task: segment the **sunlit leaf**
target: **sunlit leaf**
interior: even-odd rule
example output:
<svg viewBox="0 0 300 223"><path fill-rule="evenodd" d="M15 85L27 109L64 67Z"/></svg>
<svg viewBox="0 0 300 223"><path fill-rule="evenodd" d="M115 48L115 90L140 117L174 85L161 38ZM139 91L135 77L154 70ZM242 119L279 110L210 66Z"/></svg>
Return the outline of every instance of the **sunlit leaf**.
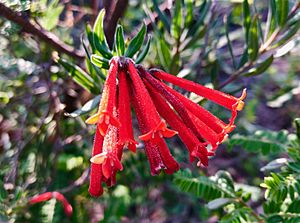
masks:
<svg viewBox="0 0 300 223"><path fill-rule="evenodd" d="M259 46L258 31L257 18L258 20L257 16L252 20L251 25L249 31L248 46L248 50L249 58L253 61L257 58L258 54Z"/></svg>
<svg viewBox="0 0 300 223"><path fill-rule="evenodd" d="M131 40L125 53L126 58L127 57L131 57L132 58L138 51L141 47L144 41L147 30L146 26L143 22L143 24L140 30L135 37Z"/></svg>
<svg viewBox="0 0 300 223"><path fill-rule="evenodd" d="M149 37L146 44L144 48L138 55L136 60L134 61L138 64L141 63L144 59L148 53L150 48L152 38L150 35Z"/></svg>
<svg viewBox="0 0 300 223"><path fill-rule="evenodd" d="M109 61L106 59L97 55L93 54L92 56L91 54L91 62L95 65L100 68L108 69L109 67Z"/></svg>
<svg viewBox="0 0 300 223"><path fill-rule="evenodd" d="M116 50L117 48L117 55L120 56L124 55L125 49L125 43L124 38L123 27L119 25L118 25L115 36Z"/></svg>
<svg viewBox="0 0 300 223"><path fill-rule="evenodd" d="M243 74L245 76L253 76L258 75L262 73L268 69L272 63L274 58L272 54L271 56L264 61L260 63L259 63L254 67L250 69L247 73Z"/></svg>
<svg viewBox="0 0 300 223"><path fill-rule="evenodd" d="M183 19L182 16L183 16L182 11L181 0L176 0L175 3L174 13L173 15L171 27L171 35L177 40L179 40L181 34L182 24Z"/></svg>
<svg viewBox="0 0 300 223"><path fill-rule="evenodd" d="M90 100L82 106L82 107L71 113L65 113L65 115L70 117L74 118L87 113L91 111L97 107L99 105L100 99L101 98L99 94L98 96L97 96Z"/></svg>

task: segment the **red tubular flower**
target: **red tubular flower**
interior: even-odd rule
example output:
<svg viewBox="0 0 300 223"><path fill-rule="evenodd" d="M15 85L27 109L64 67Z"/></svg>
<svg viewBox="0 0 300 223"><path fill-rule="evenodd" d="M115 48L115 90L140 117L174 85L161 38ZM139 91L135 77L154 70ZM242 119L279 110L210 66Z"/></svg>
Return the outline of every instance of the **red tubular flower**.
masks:
<svg viewBox="0 0 300 223"><path fill-rule="evenodd" d="M98 123L99 125L99 129L100 133L104 136L110 124L119 127L120 124L118 120L114 117L113 112L115 106L116 98L117 84L116 77L117 79L118 66L118 62L115 58L111 62L111 66L108 75L104 88L101 101L97 113L86 120L87 125L88 124L94 124Z"/></svg>
<svg viewBox="0 0 300 223"><path fill-rule="evenodd" d="M89 193L93 196L98 196L102 195L103 191L102 184L101 185L102 177L102 166L103 165L99 164L92 163L91 166L90 178ZM104 138L100 133L99 127L99 123L97 126L95 137L94 139L94 143L92 155L93 157L97 155L102 153L102 150Z"/></svg>
<svg viewBox="0 0 300 223"><path fill-rule="evenodd" d="M161 135L158 135L158 136L145 141L145 146L146 154L149 160L151 172L152 175L155 175L159 174L161 169L164 169L166 173L170 174L179 169L179 165L178 164L174 159L168 149L167 146L164 141L161 137ZM145 116L139 104L138 98L135 96L134 89L132 91L131 98L138 122L140 130L142 134L148 133L150 128L149 124L145 118ZM151 98L150 99L152 102Z"/></svg>
<svg viewBox="0 0 300 223"><path fill-rule="evenodd" d="M120 124L119 136L118 145L122 148L125 146L133 152L136 152L136 144L138 144L134 139L133 132L131 116L130 104L129 85L128 81L126 78L126 71L125 73L122 69L119 73L119 92L118 109Z"/></svg>
<svg viewBox="0 0 300 223"><path fill-rule="evenodd" d="M222 106L231 110L235 110L239 111L243 109L244 103L242 100L246 97L246 90L244 89L242 96L238 98L232 96L216 90L208 88L188 80L174 76L163 71L156 69L152 69L150 72L157 77L165 81L169 82L182 88L189 91L193 92L214 102Z"/></svg>
<svg viewBox="0 0 300 223"><path fill-rule="evenodd" d="M28 203L32 205L33 204L42 202L47 201L53 198L61 202L63 206L65 214L69 217L72 215L73 211L73 209L71 205L67 200L61 193L57 192L48 192L35 196L28 201Z"/></svg>
<svg viewBox="0 0 300 223"><path fill-rule="evenodd" d="M232 131L235 127L232 122L227 125L221 120L197 104L187 98L176 91L165 84L161 83L165 88L176 96L180 101L188 110L202 121L204 122L212 129L216 132L220 134L225 131L228 133Z"/></svg>
<svg viewBox="0 0 300 223"><path fill-rule="evenodd" d="M161 120L148 92L134 65L131 61L128 61L128 69L129 75L132 81L132 85L134 90L134 96L137 102L136 105L139 109L143 115L141 116L146 124L149 132L144 132L142 136L138 137L142 140L145 141L156 138L158 136L171 137L178 133L174 131L167 128L165 122Z"/></svg>
<svg viewBox="0 0 300 223"><path fill-rule="evenodd" d="M135 65L131 59L115 57L111 61L108 75L97 114L88 119L87 123L97 123L97 127L93 150L89 192L93 196L99 196L103 193L102 182L110 186L116 184L116 172L123 169L121 162L123 149L127 147L135 153L137 143L134 139L131 116L131 105L133 106L141 133L140 139L144 141L145 151L149 162L152 175L159 174L162 169L169 175L179 169L179 165L173 157L164 139L178 135L189 151L190 161L198 160L197 166L208 166L208 157L212 156L218 145L227 138L227 134L234 129L234 121L239 110L243 107L246 94L245 89L240 99L232 96L168 74L162 71L155 70L147 71L140 65ZM160 80L170 82L186 90L191 91L231 110L232 114L228 124L224 122L214 115L167 85ZM167 123L172 129L167 128Z"/></svg>
<svg viewBox="0 0 300 223"><path fill-rule="evenodd" d="M179 136L184 143L188 149L190 153L190 161L193 162L194 158L196 158L200 159L201 163L206 166L208 165L208 153L205 147L205 143L200 142L198 139L190 129L186 126L182 120L170 107L157 92L156 93L154 88L149 84L147 84L147 88L148 88L151 96L159 113L170 125L171 127L177 131ZM199 151L201 154L201 156L199 156Z"/></svg>

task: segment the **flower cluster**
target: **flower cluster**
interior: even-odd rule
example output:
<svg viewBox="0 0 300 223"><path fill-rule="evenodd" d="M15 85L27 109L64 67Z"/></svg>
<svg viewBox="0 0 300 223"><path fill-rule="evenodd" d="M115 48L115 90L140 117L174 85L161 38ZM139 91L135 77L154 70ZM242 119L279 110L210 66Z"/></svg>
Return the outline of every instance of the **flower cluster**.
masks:
<svg viewBox="0 0 300 223"><path fill-rule="evenodd" d="M146 70L140 65L136 65L131 59L123 57L113 57L110 61L108 75L104 87L100 104L97 113L86 120L86 123L97 125L91 162L90 186L89 191L92 196L99 196L103 193L102 182L110 186L116 184L116 172L123 169L121 162L123 149L127 148L135 153L137 142L134 138L132 123L131 105L136 115L141 134L139 138L145 144L145 151L149 161L152 176L158 174L163 169L167 174L171 174L179 169L179 165L173 157L164 139L178 135L188 150L190 161L197 160L197 165L208 166L208 157L213 156L217 146L226 139L228 134L235 128L234 121L238 112L242 109L244 104L243 100L246 96L246 89L239 98L203 86L157 69ZM170 87L164 82L168 82L185 90L192 92L226 108L232 112L229 122L225 123L211 113Z"/></svg>

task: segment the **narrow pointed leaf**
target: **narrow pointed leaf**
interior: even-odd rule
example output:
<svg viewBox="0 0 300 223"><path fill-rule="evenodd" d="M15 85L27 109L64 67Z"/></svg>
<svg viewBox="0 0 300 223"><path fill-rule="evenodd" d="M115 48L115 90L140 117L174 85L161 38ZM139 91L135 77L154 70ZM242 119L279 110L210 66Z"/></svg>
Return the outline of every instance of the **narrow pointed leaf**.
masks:
<svg viewBox="0 0 300 223"><path fill-rule="evenodd" d="M125 49L125 43L124 38L123 27L119 25L117 28L116 34L115 36L115 40L117 51L117 55L120 56L124 55Z"/></svg>
<svg viewBox="0 0 300 223"><path fill-rule="evenodd" d="M211 5L211 1L208 1L204 0L200 7L199 11L199 15L200 15L198 19L197 17L197 22L192 26L188 33L188 36L193 36L197 31L204 23L204 21L206 17L207 16Z"/></svg>
<svg viewBox="0 0 300 223"><path fill-rule="evenodd" d="M277 26L277 18L276 7L275 0L269 0L268 15L266 25L264 37L264 39L267 39L272 32L274 31Z"/></svg>
<svg viewBox="0 0 300 223"><path fill-rule="evenodd" d="M253 20L251 24L249 32L248 45L248 50L249 58L253 61L257 58L258 54L259 45L258 34L257 19L257 15Z"/></svg>
<svg viewBox="0 0 300 223"><path fill-rule="evenodd" d="M100 86L96 86L98 85L92 81L94 80L83 70L78 66L71 63L64 59L58 57L57 62L58 63L64 67L68 72L70 76L74 79L74 81L84 88L90 92L95 94L99 94L100 90Z"/></svg>
<svg viewBox="0 0 300 223"><path fill-rule="evenodd" d="M154 8L154 9L158 15L160 20L161 20L164 25L169 32L170 28L170 23L167 16L160 10L157 0L152 0Z"/></svg>
<svg viewBox="0 0 300 223"><path fill-rule="evenodd" d="M65 113L66 116L74 118L84 114L88 113L94 109L99 105L100 99L101 98L99 94L98 96L97 96L90 100L81 107L83 108L78 109L75 111L71 113Z"/></svg>
<svg viewBox="0 0 300 223"><path fill-rule="evenodd" d="M186 27L188 27L192 24L193 20L193 0L186 0L185 2L186 6L186 10L185 23L184 23Z"/></svg>
<svg viewBox="0 0 300 223"><path fill-rule="evenodd" d="M251 14L249 5L248 0L244 0L243 3L243 23L245 31L246 42L248 42L249 35L251 22Z"/></svg>
<svg viewBox="0 0 300 223"><path fill-rule="evenodd" d="M144 41L146 33L146 25L144 24L143 23L142 27L136 36L131 40L125 53L125 56L128 57L132 58L135 54L141 47Z"/></svg>
<svg viewBox="0 0 300 223"><path fill-rule="evenodd" d="M275 48L281 46L285 44L289 41L292 40L290 39L296 35L294 34L297 34L300 28L300 20L291 27L284 33L275 45L272 46Z"/></svg>
<svg viewBox="0 0 300 223"><path fill-rule="evenodd" d="M249 70L249 72L245 73L244 76L253 76L258 75L262 73L268 69L266 68L269 68L272 63L274 58L272 54L271 56L264 61L265 62L260 63L255 67Z"/></svg>
<svg viewBox="0 0 300 223"><path fill-rule="evenodd" d="M277 12L278 22L279 26L281 26L285 25L288 15L289 7L289 0L278 0L277 3Z"/></svg>
<svg viewBox="0 0 300 223"><path fill-rule="evenodd" d="M108 69L109 67L109 61L106 59L97 55L93 54L91 57L91 62L95 65L100 68Z"/></svg>
<svg viewBox="0 0 300 223"><path fill-rule="evenodd" d="M151 42L152 37L150 35L148 39L148 40L144 48L141 52L140 55L139 53L135 62L138 64L142 62L148 53L150 48Z"/></svg>
<svg viewBox="0 0 300 223"><path fill-rule="evenodd" d="M106 76L102 73L100 69L93 64L91 63L90 58L91 57L88 48L85 43L82 36L81 42L85 51L86 55L87 55L86 62L86 67L88 71L88 72L92 78L93 78L94 82L99 83L99 77L104 80L106 79Z"/></svg>
<svg viewBox="0 0 300 223"><path fill-rule="evenodd" d="M101 10L95 22L93 29L93 41L96 48L102 56L103 56L109 59L113 56L109 49L106 39L104 31L103 21L104 23L105 10Z"/></svg>
<svg viewBox="0 0 300 223"><path fill-rule="evenodd" d="M171 50L169 48L168 44L166 44L165 40L161 38L158 38L158 41L156 41L157 44L158 54L160 61L163 67L167 70L169 69L169 65L171 60Z"/></svg>
<svg viewBox="0 0 300 223"><path fill-rule="evenodd" d="M175 3L174 13L173 15L171 29L171 35L177 40L179 40L181 32L182 26L182 13L181 0L176 0Z"/></svg>
<svg viewBox="0 0 300 223"><path fill-rule="evenodd" d="M88 23L85 27L87 38L89 42L89 44L92 50L92 53L95 53L96 52L96 48L94 42L92 28Z"/></svg>

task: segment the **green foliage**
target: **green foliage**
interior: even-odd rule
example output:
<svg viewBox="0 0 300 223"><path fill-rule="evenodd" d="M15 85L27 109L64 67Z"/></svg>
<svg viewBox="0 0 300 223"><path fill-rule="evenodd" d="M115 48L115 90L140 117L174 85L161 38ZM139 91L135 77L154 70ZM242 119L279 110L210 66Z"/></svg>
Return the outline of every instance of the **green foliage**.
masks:
<svg viewBox="0 0 300 223"><path fill-rule="evenodd" d="M132 57L134 56L136 52L138 52L142 45L144 41L146 33L146 26L147 25L143 24L140 30L136 35L130 42L126 51L125 54L126 57Z"/></svg>
<svg viewBox="0 0 300 223"><path fill-rule="evenodd" d="M253 135L249 136L244 136L237 134L233 135L227 142L228 143L228 147L231 148L236 145L240 146L245 149L252 152L260 152L265 155L272 153L278 153L284 151L286 147L288 144L288 131L284 130L278 132L266 131L257 130Z"/></svg>

